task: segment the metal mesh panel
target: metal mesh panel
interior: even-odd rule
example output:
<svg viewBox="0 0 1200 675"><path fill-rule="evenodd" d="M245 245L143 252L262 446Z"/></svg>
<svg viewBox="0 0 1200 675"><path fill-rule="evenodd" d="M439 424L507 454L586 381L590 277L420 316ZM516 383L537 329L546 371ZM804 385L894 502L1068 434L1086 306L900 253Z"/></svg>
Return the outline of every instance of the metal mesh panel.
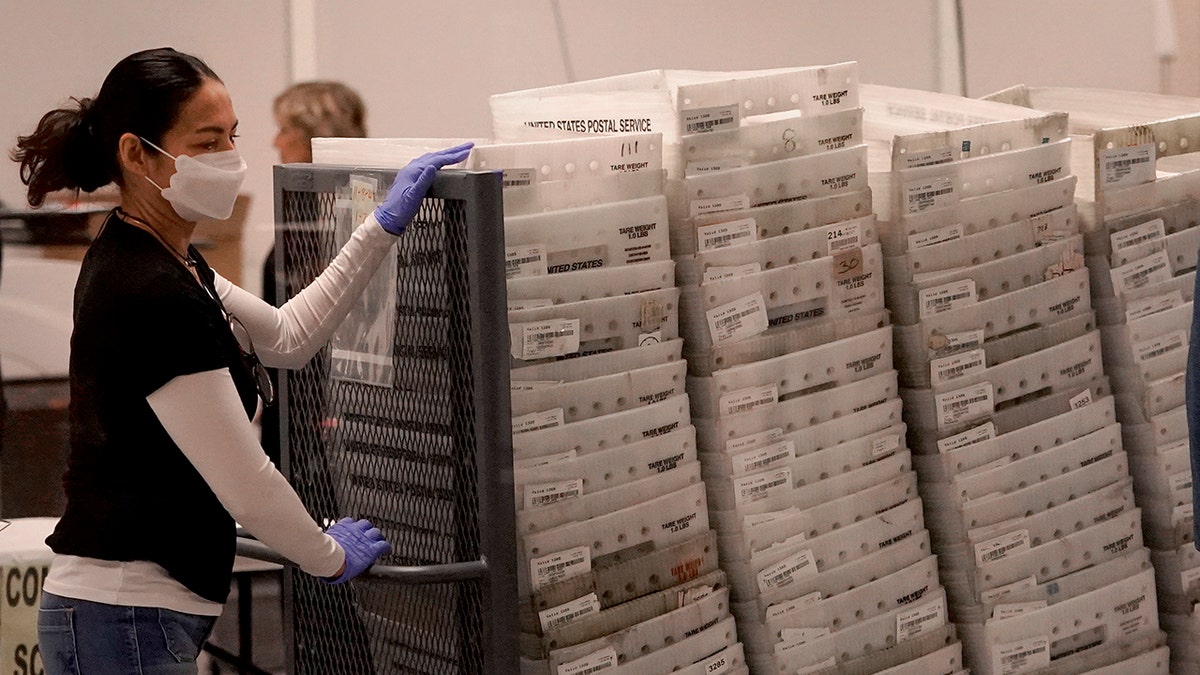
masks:
<svg viewBox="0 0 1200 675"><path fill-rule="evenodd" d="M480 315L504 311L503 274L497 287L488 288L483 280L495 278L490 267L503 260L502 244L485 253L476 238L480 228L501 228L497 189L494 206L496 225L476 222L493 209L480 209L477 200L488 198L454 189L462 185L441 175L413 222L397 241L396 322L392 357L396 383L392 388L330 378L330 347L326 347L307 367L281 377L283 468L312 515L321 523L347 516L368 518L381 529L395 550L380 565L424 566L489 559L496 578L414 585L384 578L367 578L333 588L293 569L285 589L294 673L489 673L513 636L496 635L493 592L508 585L509 566L494 564L505 552L483 550L492 525L480 521L495 517L487 501L501 490L511 496L511 484L480 485L481 469L511 461L511 446L504 442L479 443L481 438L499 441L511 432L490 427L507 415L506 403L497 399L493 372L481 383L479 369L496 358L494 336L478 335ZM386 187L394 172L326 167L276 168L277 251L288 298L298 292L331 261L339 246L333 231L339 214L335 191L348 183L350 174L374 176ZM459 178L488 188L488 176L456 172ZM479 453L492 453L482 467ZM510 526L507 549L514 550Z"/></svg>

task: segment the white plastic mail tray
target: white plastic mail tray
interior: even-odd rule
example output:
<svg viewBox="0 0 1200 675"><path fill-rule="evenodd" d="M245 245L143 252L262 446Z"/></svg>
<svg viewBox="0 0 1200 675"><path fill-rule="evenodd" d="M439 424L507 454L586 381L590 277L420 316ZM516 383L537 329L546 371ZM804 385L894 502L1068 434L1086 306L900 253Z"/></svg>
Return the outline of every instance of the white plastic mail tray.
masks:
<svg viewBox="0 0 1200 675"><path fill-rule="evenodd" d="M912 133L895 136L892 142L892 171L952 162L989 154L1033 147L1061 140L1068 137L1067 113L1055 112L1022 119L1006 120L961 126L943 130Z"/></svg>
<svg viewBox="0 0 1200 675"><path fill-rule="evenodd" d="M685 176L689 176L725 170L797 156L804 156L862 144L862 108L853 108L821 115L805 115L797 111L767 116L758 115L745 118L741 126L684 135L680 140L681 154L685 164ZM767 121L757 121L763 116Z"/></svg>
<svg viewBox="0 0 1200 675"><path fill-rule="evenodd" d="M614 174L592 178L579 178L568 180L535 182L527 186L510 187L504 190L504 214L506 218L584 208L609 203L661 197L664 192L665 172L640 171L634 173Z"/></svg>
<svg viewBox="0 0 1200 675"><path fill-rule="evenodd" d="M583 357L548 362L511 369L510 376L511 389L518 390L542 383L552 383L572 382L623 371L633 370L681 359L683 342L680 338L649 344L631 349L599 353Z"/></svg>
<svg viewBox="0 0 1200 675"><path fill-rule="evenodd" d="M1147 360L1178 350L1187 351L1188 337L1193 310L1193 302L1185 302L1174 307L1119 324L1101 327L1106 360L1110 364L1139 365Z"/></svg>
<svg viewBox="0 0 1200 675"><path fill-rule="evenodd" d="M1189 443L1181 441L1157 447L1154 452L1142 454L1130 454L1130 469L1139 494L1147 497L1168 499L1175 505L1190 504L1192 500L1192 484Z"/></svg>
<svg viewBox="0 0 1200 675"><path fill-rule="evenodd" d="M732 105L739 109L744 116L776 112L784 110L798 110L807 115L820 115L859 107L858 63L853 61L826 65L724 73L705 73L700 77L688 71L669 71L679 73L675 98L682 118L688 112ZM682 124L680 131L686 133L687 129Z"/></svg>
<svg viewBox="0 0 1200 675"><path fill-rule="evenodd" d="M548 275L544 274L512 278L507 281L507 300L509 309L541 306L623 295L672 287L675 283L675 265L673 261L660 261L617 267L607 267ZM538 258L536 252L523 259Z"/></svg>
<svg viewBox="0 0 1200 675"><path fill-rule="evenodd" d="M680 360L628 371L615 373L563 384L549 384L511 393L512 416L517 417L557 409L561 410L564 423L571 423L651 404L684 393L686 363Z"/></svg>
<svg viewBox="0 0 1200 675"><path fill-rule="evenodd" d="M537 457L555 456L574 451L578 456L659 437L690 426L690 414L686 393L658 403L568 425L551 424L544 428L513 434L514 462Z"/></svg>
<svg viewBox="0 0 1200 675"><path fill-rule="evenodd" d="M513 367L578 355L634 348L679 337L678 289L671 288L628 295L569 303L547 307L508 312L510 348Z"/></svg>
<svg viewBox="0 0 1200 675"><path fill-rule="evenodd" d="M763 240L822 227L836 223L870 216L872 212L872 195L868 188L846 193L817 198L751 207L745 210L721 212L671 221L671 251L674 256L692 255L701 252L702 233L708 233L721 224L740 221L753 221L758 239Z"/></svg>
<svg viewBox="0 0 1200 675"><path fill-rule="evenodd" d="M1196 267L1196 249L1200 242L1200 227L1192 227L1168 234L1164 237L1153 239L1113 251L1110 258L1112 267L1116 268L1146 257L1161 250L1167 250L1171 257L1173 269L1186 270Z"/></svg>
<svg viewBox="0 0 1200 675"><path fill-rule="evenodd" d="M663 170L662 133L638 133L590 136L568 139L485 145L478 145L472 149L468 164L470 169L509 172L513 170L532 169L534 182L567 180L639 172L659 172Z"/></svg>
<svg viewBox="0 0 1200 675"><path fill-rule="evenodd" d="M1163 311L1193 300L1195 280L1195 271L1190 271L1159 282L1150 283L1139 288L1128 290L1121 296L1093 299L1100 325L1110 325L1124 322L1159 311Z"/></svg>
<svg viewBox="0 0 1200 675"><path fill-rule="evenodd" d="M753 234L757 225L749 218L729 221L697 230L702 242L701 251L696 254L676 257L676 274L679 285L698 285L723 278L738 276L824 257L852 249L878 243L874 214L866 216L764 238ZM712 242L729 241L729 245L713 247Z"/></svg>
<svg viewBox="0 0 1200 675"><path fill-rule="evenodd" d="M1088 255L1099 255L1110 259L1114 252L1137 244L1156 240L1182 231L1194 226L1196 215L1196 203L1190 200L1185 202L1164 204L1141 211L1106 218L1104 229L1092 232L1087 236Z"/></svg>
<svg viewBox="0 0 1200 675"><path fill-rule="evenodd" d="M665 197L656 196L521 216L510 216L505 219L505 240L510 276L548 274L667 261L670 257L668 228Z"/></svg>
<svg viewBox="0 0 1200 675"><path fill-rule="evenodd" d="M1031 606L1024 603L1041 603L1046 606L1079 596L1129 577L1152 567L1151 561L1153 552L1143 547L1132 550L1105 562L1065 575L1053 581L1031 585L1024 582L1017 587L987 593L982 604L983 613L978 623L983 623L986 619L1001 618L1012 612ZM998 616L995 609L1004 605L1018 605L1018 607L1002 607Z"/></svg>
<svg viewBox="0 0 1200 675"><path fill-rule="evenodd" d="M954 643L929 654L917 658L906 663L900 664L879 672L879 675L927 675L931 673L942 673L952 675L963 673L962 644L955 639Z"/></svg>
<svg viewBox="0 0 1200 675"><path fill-rule="evenodd" d="M718 371L711 377L688 377L688 389L695 417L713 418L745 412L757 406L781 401L860 380L892 369L892 330L887 327L790 354Z"/></svg>
<svg viewBox="0 0 1200 675"><path fill-rule="evenodd" d="M1188 542L1174 549L1150 552L1156 572L1156 583L1159 589L1160 609L1168 613L1185 614L1191 611L1192 601L1190 597L1194 596L1200 581L1200 554L1192 543Z"/></svg>

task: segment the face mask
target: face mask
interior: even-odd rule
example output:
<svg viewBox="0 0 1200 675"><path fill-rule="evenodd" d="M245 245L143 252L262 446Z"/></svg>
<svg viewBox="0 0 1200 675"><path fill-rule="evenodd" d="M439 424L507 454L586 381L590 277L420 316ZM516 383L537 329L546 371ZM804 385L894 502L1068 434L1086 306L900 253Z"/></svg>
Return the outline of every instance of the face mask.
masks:
<svg viewBox="0 0 1200 675"><path fill-rule="evenodd" d="M176 173L171 177L169 187L163 188L146 176L147 180L160 189L162 196L169 202L180 217L191 222L207 219L226 220L232 215L234 204L248 166L236 149L193 156L182 155L174 156L143 138L144 142L175 161Z"/></svg>

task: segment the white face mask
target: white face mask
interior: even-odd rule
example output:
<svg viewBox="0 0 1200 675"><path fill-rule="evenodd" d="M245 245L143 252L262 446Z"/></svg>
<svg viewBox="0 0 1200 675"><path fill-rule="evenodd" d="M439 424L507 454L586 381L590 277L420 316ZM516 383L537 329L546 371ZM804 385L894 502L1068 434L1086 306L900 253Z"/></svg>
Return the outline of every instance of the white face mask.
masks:
<svg viewBox="0 0 1200 675"><path fill-rule="evenodd" d="M207 219L226 220L232 215L234 204L247 169L247 165L236 149L193 156L184 155L174 156L144 138L144 142L165 155L175 160L176 171L171 178L169 187L163 188L147 176L147 180L160 190L163 197L169 202L180 217L191 222Z"/></svg>

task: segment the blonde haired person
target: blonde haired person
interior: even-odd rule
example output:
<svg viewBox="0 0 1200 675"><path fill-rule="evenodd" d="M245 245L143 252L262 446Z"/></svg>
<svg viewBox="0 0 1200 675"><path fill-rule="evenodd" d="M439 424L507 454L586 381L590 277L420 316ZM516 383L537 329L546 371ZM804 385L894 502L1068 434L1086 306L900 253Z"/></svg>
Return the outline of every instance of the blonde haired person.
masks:
<svg viewBox="0 0 1200 675"><path fill-rule="evenodd" d="M277 96L274 102L274 117L279 130L275 138L274 145L279 152L281 163L304 163L312 161L311 139L319 137L350 137L361 138L367 135L365 123L366 112L361 97L351 88L337 81L310 81L293 85Z"/></svg>

